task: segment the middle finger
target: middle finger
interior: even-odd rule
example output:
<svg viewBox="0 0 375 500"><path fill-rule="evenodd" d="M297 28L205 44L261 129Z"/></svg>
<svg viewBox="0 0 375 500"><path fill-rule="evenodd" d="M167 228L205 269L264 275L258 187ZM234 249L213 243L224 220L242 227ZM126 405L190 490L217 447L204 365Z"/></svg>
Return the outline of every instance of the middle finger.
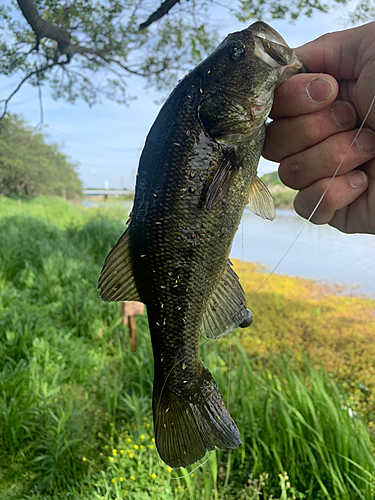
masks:
<svg viewBox="0 0 375 500"><path fill-rule="evenodd" d="M357 115L355 109L349 102L341 101L335 101L335 102L321 110L308 114L295 117L287 117L274 120L267 127L266 137L262 155L268 160L279 162L286 157L305 150L319 143L330 136L353 128L357 120Z"/></svg>

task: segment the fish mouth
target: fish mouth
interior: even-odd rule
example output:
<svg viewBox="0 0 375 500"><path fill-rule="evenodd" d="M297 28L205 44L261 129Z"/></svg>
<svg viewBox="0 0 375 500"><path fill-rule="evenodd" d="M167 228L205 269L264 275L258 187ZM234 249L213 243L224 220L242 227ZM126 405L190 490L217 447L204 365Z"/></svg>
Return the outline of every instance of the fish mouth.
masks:
<svg viewBox="0 0 375 500"><path fill-rule="evenodd" d="M277 78L276 87L293 75L298 73L307 71L303 64L298 58L293 50L288 45L278 32L265 23L261 22L253 23L251 28L255 43L254 56L271 67L276 69L277 73Z"/></svg>

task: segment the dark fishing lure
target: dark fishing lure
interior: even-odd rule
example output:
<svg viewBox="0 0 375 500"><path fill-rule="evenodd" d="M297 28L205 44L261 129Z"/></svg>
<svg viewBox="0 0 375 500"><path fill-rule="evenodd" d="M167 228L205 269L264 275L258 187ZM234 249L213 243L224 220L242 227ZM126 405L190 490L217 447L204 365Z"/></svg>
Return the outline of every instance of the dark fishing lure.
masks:
<svg viewBox="0 0 375 500"><path fill-rule="evenodd" d="M265 134L265 122L271 109L275 85L300 70L302 65L281 37L265 23L257 22L245 30L230 34L207 59L202 62L179 83L162 108L149 133L139 163L134 204L127 229L106 259L99 281L100 298L104 301L136 300L146 304L152 341L155 367L153 401L154 425L157 448L162 459L172 467L186 466L201 458L207 450L236 448L242 443L239 431L225 407L219 390L210 373L200 359L198 341L201 333L212 339L226 335L236 328L251 325L253 315L246 307L246 297L228 258L231 244L246 204L256 214L273 220L275 213L271 195L256 174Z"/></svg>

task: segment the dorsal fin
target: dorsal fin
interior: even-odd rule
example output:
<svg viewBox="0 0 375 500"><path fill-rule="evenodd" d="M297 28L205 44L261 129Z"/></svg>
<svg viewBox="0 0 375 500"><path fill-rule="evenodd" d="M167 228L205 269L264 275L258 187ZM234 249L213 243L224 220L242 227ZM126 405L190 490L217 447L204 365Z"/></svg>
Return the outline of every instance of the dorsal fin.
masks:
<svg viewBox="0 0 375 500"><path fill-rule="evenodd" d="M105 261L98 283L98 289L100 292L100 297L104 302L123 301L140 301L139 296L134 279L129 244L129 230L127 229L121 237L115 246L108 255Z"/></svg>

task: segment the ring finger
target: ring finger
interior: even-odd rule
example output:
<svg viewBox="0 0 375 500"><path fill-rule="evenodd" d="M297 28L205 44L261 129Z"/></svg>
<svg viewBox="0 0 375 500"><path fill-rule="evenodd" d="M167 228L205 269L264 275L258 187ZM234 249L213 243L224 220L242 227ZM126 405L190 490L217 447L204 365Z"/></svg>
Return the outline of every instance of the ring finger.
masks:
<svg viewBox="0 0 375 500"><path fill-rule="evenodd" d="M329 137L317 145L303 152L288 157L281 161L279 168L279 176L282 182L293 189L301 190L320 179L328 177L333 175L339 166L338 174L342 175L375 157L375 132L365 127L356 138L357 130L346 132Z"/></svg>

